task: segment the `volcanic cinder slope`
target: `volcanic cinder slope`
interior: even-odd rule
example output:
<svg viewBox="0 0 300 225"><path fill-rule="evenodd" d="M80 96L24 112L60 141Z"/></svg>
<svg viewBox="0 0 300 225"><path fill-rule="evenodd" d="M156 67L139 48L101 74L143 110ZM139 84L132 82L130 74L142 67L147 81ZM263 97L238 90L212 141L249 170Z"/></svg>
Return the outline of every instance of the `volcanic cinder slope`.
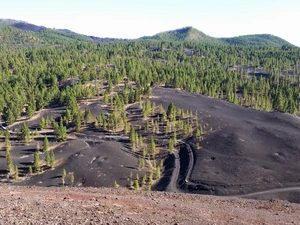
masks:
<svg viewBox="0 0 300 225"><path fill-rule="evenodd" d="M120 224L124 225L141 224L167 224L205 225L218 224L222 225L229 224L242 225L251 224L270 224L275 225L297 224L300 219L300 205L282 201L275 200L267 201L262 201L225 197L210 196L156 192L134 191L130 191L125 189L81 188L42 188L32 187L0 186L0 224L102 224Z"/></svg>
<svg viewBox="0 0 300 225"><path fill-rule="evenodd" d="M217 99L210 98L196 94L186 93L188 92L167 88L158 87L153 89L153 100L158 104L162 103L166 107L171 101L178 107L188 110L198 110L198 115L200 120L212 127L212 131L206 134L204 139L200 144L201 148L197 150L191 139L190 145L193 149L195 163L190 177L186 177L185 184L180 187L187 192L220 195L241 195L245 197L266 199L274 198L283 199L295 202L300 202L300 167L299 163L300 157L300 120L298 117L283 113L275 112L265 112L247 108Z"/></svg>

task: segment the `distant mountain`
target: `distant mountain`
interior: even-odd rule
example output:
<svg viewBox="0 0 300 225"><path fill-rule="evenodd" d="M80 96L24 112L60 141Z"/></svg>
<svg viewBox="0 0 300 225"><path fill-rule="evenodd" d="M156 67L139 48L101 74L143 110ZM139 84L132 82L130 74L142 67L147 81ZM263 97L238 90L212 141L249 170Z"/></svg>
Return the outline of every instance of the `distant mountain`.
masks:
<svg viewBox="0 0 300 225"><path fill-rule="evenodd" d="M64 42L76 41L89 42L93 42L97 43L102 42L116 42L125 41L124 39L108 38L101 38L92 36L82 35L67 29L51 29L43 26L39 26L22 21L13 20L9 19L0 19L0 43L7 44L56 44Z"/></svg>
<svg viewBox="0 0 300 225"><path fill-rule="evenodd" d="M8 26L1 29L0 30L0 43L3 44L13 45L24 44L40 44L44 43L42 39L39 36L32 32L20 30L20 29Z"/></svg>
<svg viewBox="0 0 300 225"><path fill-rule="evenodd" d="M221 38L219 39L225 43L232 45L255 46L267 46L280 47L284 45L292 45L292 44L281 38L273 35L267 34L257 34L255 35L247 35L229 38Z"/></svg>
<svg viewBox="0 0 300 225"><path fill-rule="evenodd" d="M22 21L7 19L0 19L0 43L9 44L56 44L64 42L76 41L100 43L101 42L117 42L130 41L127 39L103 38L79 34L67 29L51 29L43 26L39 26ZM267 34L248 35L229 38L218 38L212 37L192 27L185 27L183 28L169 31L161 32L153 36L147 36L132 40L131 41L141 41L146 40L159 41L176 42L191 41L214 44L219 44L249 46L270 46L274 47L289 46L293 45L283 39L273 35Z"/></svg>
<svg viewBox="0 0 300 225"><path fill-rule="evenodd" d="M153 36L147 36L139 38L138 40L152 40L171 41L175 41L179 42L184 41L194 41L206 43L217 44L215 43L222 44L236 45L247 46L265 46L280 47L284 45L293 45L285 40L276 36L268 34L247 35L229 38L217 38L209 36L202 32L192 27L184 27L184 28L168 31L162 32L157 34Z"/></svg>
<svg viewBox="0 0 300 225"><path fill-rule="evenodd" d="M171 42L174 41L199 41L204 42L215 43L220 42L215 38L211 37L196 29L192 27L184 27L184 28L168 31L162 32L150 37L143 37L139 39L144 40L158 40Z"/></svg>
<svg viewBox="0 0 300 225"><path fill-rule="evenodd" d="M13 27L26 31L30 31L37 32L42 31L47 29L47 28L43 26L39 26L32 24L24 22L19 22L11 24L9 26Z"/></svg>
<svg viewBox="0 0 300 225"><path fill-rule="evenodd" d="M21 22L23 21L21 21L10 19L0 19L0 29L16 23Z"/></svg>

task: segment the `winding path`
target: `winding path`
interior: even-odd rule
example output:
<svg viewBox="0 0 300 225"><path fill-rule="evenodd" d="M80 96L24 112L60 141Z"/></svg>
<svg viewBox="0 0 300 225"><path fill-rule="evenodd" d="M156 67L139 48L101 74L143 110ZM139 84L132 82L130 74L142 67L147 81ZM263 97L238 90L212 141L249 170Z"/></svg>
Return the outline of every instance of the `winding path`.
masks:
<svg viewBox="0 0 300 225"><path fill-rule="evenodd" d="M179 178L180 166L180 160L179 153L177 151L173 151L175 152L173 153L175 158L174 165L174 167L170 181L166 189L166 191L170 192L174 192L177 193L182 192L178 187L177 183Z"/></svg>
<svg viewBox="0 0 300 225"><path fill-rule="evenodd" d="M174 151L174 157L175 157L173 173L172 174L169 185L167 186L166 191L179 193L177 192L182 192L178 186L179 175L180 171L180 157L178 151ZM187 171L185 177L185 184L194 184L193 182L189 181L193 168L194 162L194 155L190 145L183 141L179 140L178 142L183 144L186 146L187 152L189 156L189 163Z"/></svg>
<svg viewBox="0 0 300 225"><path fill-rule="evenodd" d="M238 197L243 198L252 197L265 194L269 194L285 192L296 191L300 191L300 187L285 187L283 188L279 188L273 189L262 191L251 193L239 195L234 196L234 197Z"/></svg>

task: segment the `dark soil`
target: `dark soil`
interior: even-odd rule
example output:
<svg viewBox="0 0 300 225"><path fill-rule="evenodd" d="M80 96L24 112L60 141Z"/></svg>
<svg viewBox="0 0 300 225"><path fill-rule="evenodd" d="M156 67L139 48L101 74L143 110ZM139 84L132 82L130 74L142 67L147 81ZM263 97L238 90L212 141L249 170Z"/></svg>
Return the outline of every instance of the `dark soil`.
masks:
<svg viewBox="0 0 300 225"><path fill-rule="evenodd" d="M286 199L293 202L299 202L299 191L277 192L276 189L286 187L300 187L300 167L299 163L300 157L300 118L288 114L276 112L264 112L246 108L216 99L210 98L196 94L192 94L182 91L166 88L157 87L153 89L153 100L157 105L162 103L166 107L171 101L178 107L191 110L198 110L199 120L211 127L212 131L207 133L204 138L200 143L201 149L195 149L196 154L195 157L196 161L190 179L192 181L189 185L185 185L186 191L193 193L197 193L221 195L236 195L274 189L275 191L269 194L270 198ZM263 197L253 195L252 198L261 198Z"/></svg>
<svg viewBox="0 0 300 225"><path fill-rule="evenodd" d="M66 169L67 173L74 173L75 180L73 185L77 186L96 187L114 187L114 179L119 184L126 187L130 184L130 173L133 172L133 179L138 173L141 178L144 174L144 171L137 170L137 159L130 154L120 149L125 148L121 143L112 141L100 142L97 143L93 142L86 142L79 139L79 140L70 141L55 150L63 161L60 165L51 170L52 169L46 171L42 174L35 176L28 180L16 183L19 185L53 186L62 186L62 170ZM71 181L69 175L65 180L67 186L71 186Z"/></svg>

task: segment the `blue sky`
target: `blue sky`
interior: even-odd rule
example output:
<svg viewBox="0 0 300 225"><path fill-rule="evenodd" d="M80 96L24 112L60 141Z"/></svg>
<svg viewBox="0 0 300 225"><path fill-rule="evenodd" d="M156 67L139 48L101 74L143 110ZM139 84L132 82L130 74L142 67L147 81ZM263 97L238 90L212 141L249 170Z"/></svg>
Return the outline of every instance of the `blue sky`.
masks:
<svg viewBox="0 0 300 225"><path fill-rule="evenodd" d="M248 34L267 33L273 34L283 38L295 45L300 46L300 33L299 29L300 13L300 0L190 0L84 0L9 0L1 2L0 14L0 18L7 18L23 20L27 22L52 28L66 28L82 34L92 35L102 37L135 38L146 35L153 35L159 32L188 26L192 26L201 31L211 36L218 37L229 37Z"/></svg>

